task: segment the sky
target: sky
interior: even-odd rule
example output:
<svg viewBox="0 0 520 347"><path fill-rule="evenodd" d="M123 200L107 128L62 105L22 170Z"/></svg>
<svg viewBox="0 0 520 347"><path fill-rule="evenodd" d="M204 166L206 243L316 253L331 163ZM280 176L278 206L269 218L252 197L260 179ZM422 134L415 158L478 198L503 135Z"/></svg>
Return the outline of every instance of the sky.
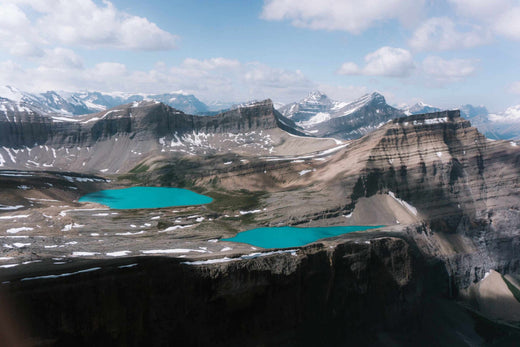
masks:
<svg viewBox="0 0 520 347"><path fill-rule="evenodd" d="M118 0L108 1L86 0L0 0L0 85L10 85L25 91L40 92L49 90L148 93L164 93L178 91L193 94L204 102L239 102L269 98L276 102L289 103L305 97L310 91L319 90L336 100L347 101L377 90L393 105L410 104L420 101L444 108L452 108L462 104L484 105L492 112L501 113L520 102L520 0L188 0Z"/></svg>

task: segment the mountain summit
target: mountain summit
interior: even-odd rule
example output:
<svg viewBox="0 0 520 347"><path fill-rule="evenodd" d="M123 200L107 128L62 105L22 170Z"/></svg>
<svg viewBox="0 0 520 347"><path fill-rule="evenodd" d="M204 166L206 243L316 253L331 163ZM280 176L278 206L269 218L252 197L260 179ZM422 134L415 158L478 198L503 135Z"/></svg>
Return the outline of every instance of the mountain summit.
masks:
<svg viewBox="0 0 520 347"><path fill-rule="evenodd" d="M329 99L328 96L318 91L313 91L306 97L298 102L289 104L279 109L280 113L314 136L324 136L336 137L344 139L352 139L360 137L383 124L391 119L403 116L403 112L388 105L383 95L379 93L375 92L363 96L351 102L342 102Z"/></svg>

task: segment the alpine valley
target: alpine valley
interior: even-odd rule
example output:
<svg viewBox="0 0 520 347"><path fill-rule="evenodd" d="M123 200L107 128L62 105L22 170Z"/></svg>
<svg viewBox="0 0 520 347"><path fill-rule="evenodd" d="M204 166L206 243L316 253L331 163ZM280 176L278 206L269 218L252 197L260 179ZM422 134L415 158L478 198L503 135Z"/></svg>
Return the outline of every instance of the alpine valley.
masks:
<svg viewBox="0 0 520 347"><path fill-rule="evenodd" d="M516 141L520 127L504 126L507 113L495 115L467 104L459 110L442 110L423 104L398 108L388 105L383 95L373 92L353 101L335 101L316 91L297 102L275 108L271 100L223 106L221 112L184 93L116 95L96 92L31 94L4 86L0 101L0 274L4 317L26 323L9 330L34 345L288 345L514 345L520 336L520 149ZM213 199L209 204L160 208L112 209L94 202L78 202L82 196L104 190L137 186L185 188ZM340 226L369 226L376 227L323 239L302 246L270 249L226 240L245 230L278 226L317 227Z"/></svg>

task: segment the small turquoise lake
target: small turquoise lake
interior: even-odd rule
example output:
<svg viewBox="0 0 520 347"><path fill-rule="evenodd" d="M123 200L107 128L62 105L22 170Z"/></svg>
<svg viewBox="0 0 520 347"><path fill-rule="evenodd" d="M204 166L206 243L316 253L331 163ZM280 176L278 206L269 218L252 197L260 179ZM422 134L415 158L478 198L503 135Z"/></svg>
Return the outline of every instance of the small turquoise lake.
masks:
<svg viewBox="0 0 520 347"><path fill-rule="evenodd" d="M104 190L84 195L77 201L82 202L93 202L102 204L114 209L131 209L154 208L158 208L180 206L198 205L211 203L213 199L207 196L196 193L186 189L163 187L131 187L131 188Z"/></svg>
<svg viewBox="0 0 520 347"><path fill-rule="evenodd" d="M321 239L337 236L348 233L382 227L380 226L342 226L301 228L297 227L283 226L285 227L268 227L253 229L239 233L234 237L221 240L244 243L263 248L281 248L296 247L305 245Z"/></svg>

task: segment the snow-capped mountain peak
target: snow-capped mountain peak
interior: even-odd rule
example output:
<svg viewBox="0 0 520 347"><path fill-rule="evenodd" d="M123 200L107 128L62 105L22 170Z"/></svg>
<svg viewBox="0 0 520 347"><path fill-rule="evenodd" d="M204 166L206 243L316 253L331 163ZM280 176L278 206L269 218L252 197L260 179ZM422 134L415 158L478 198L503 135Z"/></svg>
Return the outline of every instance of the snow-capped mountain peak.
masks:
<svg viewBox="0 0 520 347"><path fill-rule="evenodd" d="M420 114L426 113L437 112L441 111L441 109L426 103L422 101L418 101L418 102L411 106L405 104L400 106L399 108L407 115Z"/></svg>
<svg viewBox="0 0 520 347"><path fill-rule="evenodd" d="M319 104L331 102L330 101L330 99L323 93L317 90L310 92L305 98L300 101L302 103L321 103Z"/></svg>
<svg viewBox="0 0 520 347"><path fill-rule="evenodd" d="M17 102L19 102L23 100L24 94L19 90L18 89L8 85L4 86L0 86L0 96L7 99Z"/></svg>
<svg viewBox="0 0 520 347"><path fill-rule="evenodd" d="M324 94L318 91L313 91L306 97L298 102L286 105L279 109L280 113L293 121L299 126L308 131L309 134L315 134L321 136L328 136L332 135L344 138L353 138L358 137L363 134L363 131L352 133L354 128L363 128L367 131L392 118L402 116L401 112L386 104L384 96L377 92L367 94L353 101L348 102L331 100Z"/></svg>
<svg viewBox="0 0 520 347"><path fill-rule="evenodd" d="M51 91L35 94L24 92L10 86L0 86L0 98L4 98L15 104L9 106L12 108L20 104L42 114L57 113L69 115L79 115L98 112L120 105L130 103L135 101L154 100L165 103L172 107L187 113L194 114L200 114L208 111L208 106L203 103L194 96L181 91L173 93L159 94L128 93L116 92L107 93L94 91L71 92Z"/></svg>

